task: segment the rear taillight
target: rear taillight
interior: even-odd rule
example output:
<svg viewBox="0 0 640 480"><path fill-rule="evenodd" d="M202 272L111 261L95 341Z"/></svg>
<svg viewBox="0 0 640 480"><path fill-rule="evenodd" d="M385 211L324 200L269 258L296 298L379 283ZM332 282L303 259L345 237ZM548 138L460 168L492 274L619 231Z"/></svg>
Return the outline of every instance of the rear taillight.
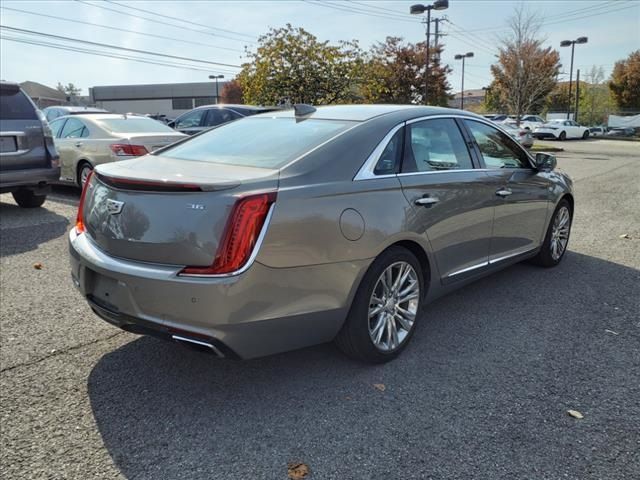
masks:
<svg viewBox="0 0 640 480"><path fill-rule="evenodd" d="M85 232L84 217L84 212L83 214L85 200L87 192L90 187L94 171L92 169L89 174L83 187L79 203L76 220L75 228L76 234L79 234Z"/></svg>
<svg viewBox="0 0 640 480"><path fill-rule="evenodd" d="M226 274L238 271L247 263L256 245L270 209L276 198L276 192L271 192L240 198L234 205L212 265L207 267L185 267L179 275L215 275Z"/></svg>
<svg viewBox="0 0 640 480"><path fill-rule="evenodd" d="M141 145L121 144L113 144L109 147L116 156L141 156L145 155L149 153L145 146Z"/></svg>

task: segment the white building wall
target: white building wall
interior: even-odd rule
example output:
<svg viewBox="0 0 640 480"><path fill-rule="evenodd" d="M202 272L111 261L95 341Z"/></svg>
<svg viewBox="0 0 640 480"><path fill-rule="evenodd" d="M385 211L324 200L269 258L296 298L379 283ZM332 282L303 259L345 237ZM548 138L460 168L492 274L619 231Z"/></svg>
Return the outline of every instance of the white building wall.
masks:
<svg viewBox="0 0 640 480"><path fill-rule="evenodd" d="M115 113L127 113L150 114L163 114L171 118L174 118L191 109L184 109L174 110L172 107L172 99L149 99L147 100L109 100L96 102L96 106L100 107Z"/></svg>

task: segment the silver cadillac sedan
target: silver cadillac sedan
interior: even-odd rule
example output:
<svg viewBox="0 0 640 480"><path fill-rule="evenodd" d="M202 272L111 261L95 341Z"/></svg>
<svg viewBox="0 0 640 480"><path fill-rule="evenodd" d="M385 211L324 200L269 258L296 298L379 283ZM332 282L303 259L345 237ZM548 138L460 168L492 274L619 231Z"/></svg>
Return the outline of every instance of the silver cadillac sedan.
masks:
<svg viewBox="0 0 640 480"><path fill-rule="evenodd" d="M72 280L98 316L127 331L158 336L210 351L221 357L251 358L334 340L347 355L369 362L385 362L397 356L407 345L430 300L524 259L549 268L560 263L567 248L574 209L571 179L555 169L555 157L540 153L533 157L498 126L472 113L442 108L388 105L311 107L297 104L293 110L272 112L232 122L136 159L97 166L83 190L75 226L70 233Z"/></svg>

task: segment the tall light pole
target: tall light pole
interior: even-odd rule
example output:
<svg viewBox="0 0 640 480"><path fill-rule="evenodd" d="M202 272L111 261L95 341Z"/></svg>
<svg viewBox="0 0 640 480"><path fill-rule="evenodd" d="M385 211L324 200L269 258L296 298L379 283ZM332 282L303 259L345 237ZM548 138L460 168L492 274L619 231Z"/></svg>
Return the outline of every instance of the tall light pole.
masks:
<svg viewBox="0 0 640 480"><path fill-rule="evenodd" d="M224 75L209 75L209 79L215 79L216 91L216 104L220 103L219 102L219 101L218 80L224 78Z"/></svg>
<svg viewBox="0 0 640 480"><path fill-rule="evenodd" d="M425 76L425 95L424 102L426 106L428 103L428 96L429 90L428 86L429 82L430 56L429 47L430 49L430 34L431 14L431 10L444 10L448 8L449 4L449 0L436 0L432 5L415 4L410 7L410 14L421 14L427 11L426 47Z"/></svg>
<svg viewBox="0 0 640 480"><path fill-rule="evenodd" d="M565 47L571 46L571 59L570 70L569 93L569 103L567 115L567 119L571 118L570 117L572 100L571 91L572 93L572 79L574 56L574 50L576 44L586 44L588 41L588 37L583 36L573 40L567 40L561 41L560 46Z"/></svg>
<svg viewBox="0 0 640 480"><path fill-rule="evenodd" d="M458 60L462 60L462 75L461 90L460 109L463 110L464 108L464 80L465 62L465 58L471 58L475 55L474 54L473 52L468 52L465 54L459 54L455 55L454 59Z"/></svg>

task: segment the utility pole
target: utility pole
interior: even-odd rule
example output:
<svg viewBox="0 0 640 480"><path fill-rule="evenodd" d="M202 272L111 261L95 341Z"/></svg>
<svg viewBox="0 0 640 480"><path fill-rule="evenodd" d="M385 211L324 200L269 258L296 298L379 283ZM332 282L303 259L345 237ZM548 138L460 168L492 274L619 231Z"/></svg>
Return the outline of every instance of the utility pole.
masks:
<svg viewBox="0 0 640 480"><path fill-rule="evenodd" d="M578 120L579 98L580 88L580 69L577 69L576 80L576 88L575 109L574 120L577 124Z"/></svg>

